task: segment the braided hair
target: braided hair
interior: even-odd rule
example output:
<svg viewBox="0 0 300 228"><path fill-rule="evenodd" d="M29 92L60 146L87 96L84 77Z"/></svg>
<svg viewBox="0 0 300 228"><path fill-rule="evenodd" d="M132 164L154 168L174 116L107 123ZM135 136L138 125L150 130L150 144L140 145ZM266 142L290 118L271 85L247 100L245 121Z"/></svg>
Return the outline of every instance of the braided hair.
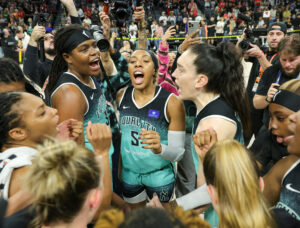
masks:
<svg viewBox="0 0 300 228"><path fill-rule="evenodd" d="M49 75L49 81L48 88L50 92L51 93L52 93L55 86L56 85L61 74L62 73L68 70L68 65L66 61L65 61L63 57L63 53L65 53L65 48L66 42L72 34L76 31L81 31L85 29L83 26L77 24L73 24L62 28L57 31L54 38L54 42L56 53L56 55L53 61Z"/></svg>
<svg viewBox="0 0 300 228"><path fill-rule="evenodd" d="M10 92L6 92L0 93L0 136L1 134L0 141L0 149L1 151L4 145L9 144L9 131L12 129L21 125L21 118L16 108L12 107L22 100L22 96L20 92L14 92L8 91Z"/></svg>
<svg viewBox="0 0 300 228"><path fill-rule="evenodd" d="M17 62L12 59L8 58L0 58L0 83L11 84L9 83L18 82L25 82L26 81L22 71Z"/></svg>

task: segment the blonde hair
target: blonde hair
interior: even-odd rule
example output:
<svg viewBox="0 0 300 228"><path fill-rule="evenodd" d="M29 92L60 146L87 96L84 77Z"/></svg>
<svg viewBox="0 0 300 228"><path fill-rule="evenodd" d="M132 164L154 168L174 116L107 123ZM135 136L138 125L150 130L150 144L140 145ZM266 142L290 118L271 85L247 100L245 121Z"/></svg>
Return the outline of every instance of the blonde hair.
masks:
<svg viewBox="0 0 300 228"><path fill-rule="evenodd" d="M99 187L100 178L101 174L100 169L93 152L83 147L78 145L73 141L67 141L61 142L54 140L47 140L44 145L38 147L39 152L33 162L27 176L26 184L27 190L34 195L34 199L32 208L37 215L30 226L35 227L40 227L43 225L48 225L60 222L68 223L72 221L77 214L81 209L85 201L87 195L90 190Z"/></svg>
<svg viewBox="0 0 300 228"><path fill-rule="evenodd" d="M281 85L280 88L282 90L287 90L298 95L300 95L300 79L293 79L291 80L290 80Z"/></svg>
<svg viewBox="0 0 300 228"><path fill-rule="evenodd" d="M236 228L245 227L266 228L275 227L274 222L260 188L259 183L258 169L254 159L244 146L233 140L227 140L216 143L206 155L204 159L204 171L207 183L213 185L216 189L218 200L218 211L220 227L225 228Z"/></svg>

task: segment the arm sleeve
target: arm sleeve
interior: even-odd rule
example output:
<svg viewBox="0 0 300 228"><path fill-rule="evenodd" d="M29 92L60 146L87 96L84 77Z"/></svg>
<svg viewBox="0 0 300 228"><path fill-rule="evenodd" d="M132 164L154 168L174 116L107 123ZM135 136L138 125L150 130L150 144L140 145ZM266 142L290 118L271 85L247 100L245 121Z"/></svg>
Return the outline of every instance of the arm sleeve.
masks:
<svg viewBox="0 0 300 228"><path fill-rule="evenodd" d="M81 26L81 21L79 17L70 16L71 20L71 24L80 24Z"/></svg>
<svg viewBox="0 0 300 228"><path fill-rule="evenodd" d="M26 48L25 55L23 69L25 75L27 76L33 81L41 87L43 86L44 81L48 75L44 76L45 75L41 72L40 71L43 67L43 65L38 56L38 48L30 45L28 45L27 50Z"/></svg>
<svg viewBox="0 0 300 228"><path fill-rule="evenodd" d="M175 200L177 201L178 206L182 206L184 210L188 210L192 209L211 203L211 200L206 188L206 184L203 185L195 190Z"/></svg>
<svg viewBox="0 0 300 228"><path fill-rule="evenodd" d="M168 145L161 144L162 148L162 152L160 154L156 154L159 156L167 160L172 161L179 161L183 157L185 149L184 147L185 139L185 131L168 131Z"/></svg>

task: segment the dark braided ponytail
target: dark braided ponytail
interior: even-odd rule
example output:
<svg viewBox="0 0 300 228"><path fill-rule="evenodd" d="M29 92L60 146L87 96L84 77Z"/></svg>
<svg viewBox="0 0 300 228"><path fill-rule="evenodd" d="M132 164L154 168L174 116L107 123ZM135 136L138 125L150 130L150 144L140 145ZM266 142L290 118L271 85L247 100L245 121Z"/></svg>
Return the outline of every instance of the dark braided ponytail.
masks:
<svg viewBox="0 0 300 228"><path fill-rule="evenodd" d="M13 110L13 106L19 102L22 98L22 96L20 92L13 92L9 91L11 92L6 92L0 93L0 136L1 134L0 141L0 150L2 151L3 146L7 144L9 144L9 130L10 130L21 125L21 119L19 114L16 108L14 109Z"/></svg>
<svg viewBox="0 0 300 228"><path fill-rule="evenodd" d="M0 83L11 84L9 83L20 82L25 82L26 81L22 71L17 62L12 59L8 58L0 58Z"/></svg>
<svg viewBox="0 0 300 228"><path fill-rule="evenodd" d="M62 73L68 70L68 65L66 61L65 61L63 57L63 53L67 53L65 49L65 46L66 42L73 32L82 30L85 28L82 26L77 24L73 24L62 28L57 31L54 38L54 43L56 52L56 56L53 61L49 75L49 81L48 88L50 92L51 93L52 93L57 83L59 78Z"/></svg>

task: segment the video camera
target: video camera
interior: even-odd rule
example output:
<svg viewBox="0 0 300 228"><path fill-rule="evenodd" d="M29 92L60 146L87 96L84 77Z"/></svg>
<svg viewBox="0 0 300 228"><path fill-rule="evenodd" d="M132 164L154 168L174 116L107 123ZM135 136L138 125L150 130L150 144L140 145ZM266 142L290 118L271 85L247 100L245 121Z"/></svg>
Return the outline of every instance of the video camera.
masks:
<svg viewBox="0 0 300 228"><path fill-rule="evenodd" d="M35 27L37 25L47 27L50 22L49 19L49 15L46 13L38 13L38 14L34 16L33 21L33 27Z"/></svg>
<svg viewBox="0 0 300 228"><path fill-rule="evenodd" d="M257 38L260 36L266 36L267 34L267 29L260 28L258 29L251 29L250 26L252 24L252 20L247 16L239 13L237 17L246 22L246 28L244 32L246 36L246 39L242 40L239 45L243 52L244 51L251 49L250 43L253 44L255 43L255 38Z"/></svg>
<svg viewBox="0 0 300 228"><path fill-rule="evenodd" d="M125 1L115 1L114 8L110 11L114 19L116 19L116 23L117 27L122 27L123 25L127 20L130 15L129 8L129 6L128 1L124 0Z"/></svg>

